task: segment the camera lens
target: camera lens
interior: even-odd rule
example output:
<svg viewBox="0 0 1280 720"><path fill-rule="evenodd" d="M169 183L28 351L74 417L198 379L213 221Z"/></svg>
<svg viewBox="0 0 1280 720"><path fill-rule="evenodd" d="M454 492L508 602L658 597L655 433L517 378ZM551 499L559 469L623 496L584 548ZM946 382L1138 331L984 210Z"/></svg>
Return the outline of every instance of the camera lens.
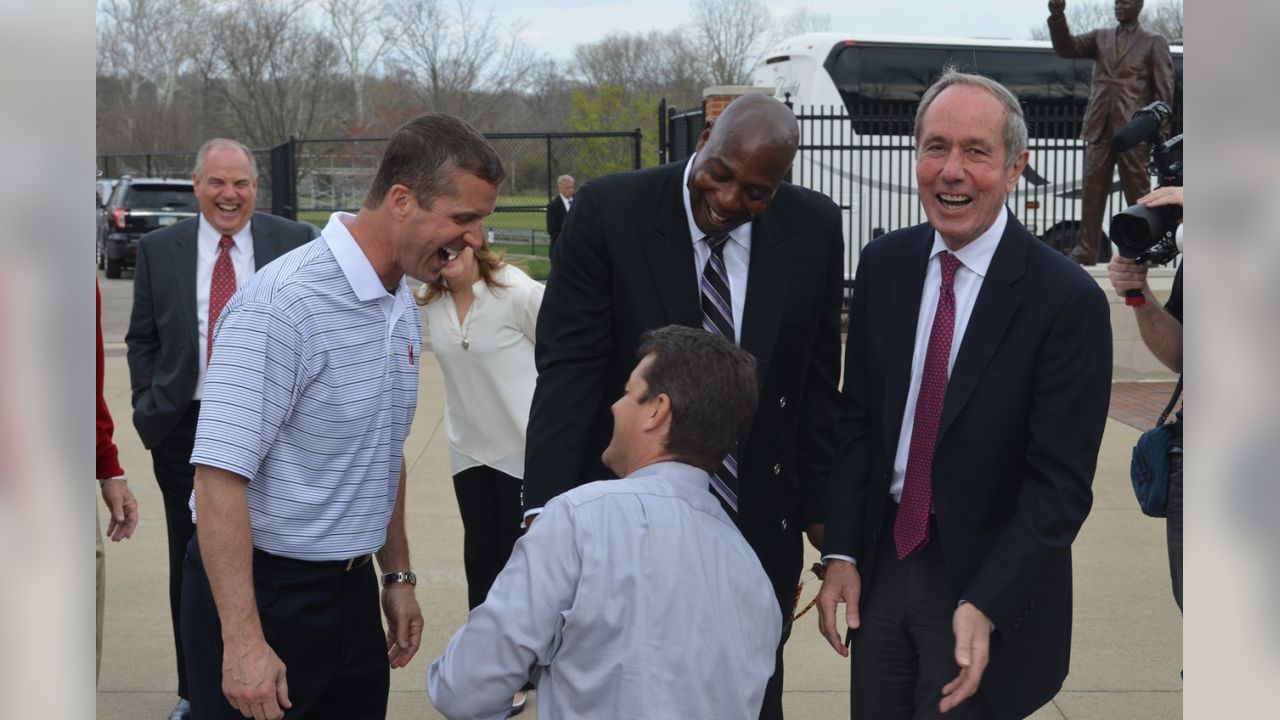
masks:
<svg viewBox="0 0 1280 720"><path fill-rule="evenodd" d="M1178 216L1156 210L1149 209L1140 205L1134 205L1113 216L1110 228L1110 238L1116 245L1121 255L1128 258L1137 258L1161 240L1167 229L1176 226Z"/></svg>

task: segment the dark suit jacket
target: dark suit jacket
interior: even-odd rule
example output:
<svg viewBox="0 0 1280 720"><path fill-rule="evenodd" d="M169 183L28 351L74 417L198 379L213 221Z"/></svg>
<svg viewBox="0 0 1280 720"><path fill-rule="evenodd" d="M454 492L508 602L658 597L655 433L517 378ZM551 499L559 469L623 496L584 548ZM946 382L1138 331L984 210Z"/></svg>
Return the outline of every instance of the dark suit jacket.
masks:
<svg viewBox="0 0 1280 720"><path fill-rule="evenodd" d="M558 193L547 203L546 218L547 230L550 237L551 243L555 242L561 234L568 211L564 205L563 199Z"/></svg>
<svg viewBox="0 0 1280 720"><path fill-rule="evenodd" d="M682 202L683 162L598 179L581 188L553 254L553 264L537 324L536 358L539 374L528 427L524 490L525 508L538 508L558 494L583 483L615 476L599 460L613 432L610 410L634 365L641 332L671 324L701 327L700 297L692 242ZM768 210L755 219L740 344L758 359L760 399L753 424L740 450L739 525L760 558L785 608L792 606L801 560L801 529L821 519L821 472L829 460L838 381L843 242L838 208L824 195L783 183Z"/></svg>
<svg viewBox="0 0 1280 720"><path fill-rule="evenodd" d="M1160 35L1138 27L1129 42L1122 42L1117 36L1116 27L1105 28L1074 36L1070 33L1065 16L1049 16L1048 25L1054 50L1062 57L1095 60L1090 95L1082 127L1081 138L1087 141L1110 142L1112 135L1131 119L1134 112L1156 100L1174 105L1174 71L1172 58L1167 41Z"/></svg>
<svg viewBox="0 0 1280 720"><path fill-rule="evenodd" d="M1091 484L1108 409L1112 360L1108 301L1100 287L1086 272L1036 239L1011 216L975 303L948 382L933 461L933 499L938 535L955 601L969 600L994 622L990 664L982 680L982 691L997 718L1022 718L1053 697L1068 672L1072 605L1070 547L1092 503ZM868 245L861 255L851 305L836 455L829 481L832 502L827 521L825 552L857 558L865 600L876 583L877 544L894 540L879 533L889 503L892 472L907 397L921 294L935 231L927 224L887 234Z"/></svg>
<svg viewBox="0 0 1280 720"><path fill-rule="evenodd" d="M134 299L126 343L132 390L133 422L145 447L152 448L164 440L183 416L193 399L199 372L198 323L196 305L197 230L199 217L195 217L149 233L139 241L134 280ZM255 265L258 270L285 253L307 242L318 233L313 226L258 212L251 219Z"/></svg>

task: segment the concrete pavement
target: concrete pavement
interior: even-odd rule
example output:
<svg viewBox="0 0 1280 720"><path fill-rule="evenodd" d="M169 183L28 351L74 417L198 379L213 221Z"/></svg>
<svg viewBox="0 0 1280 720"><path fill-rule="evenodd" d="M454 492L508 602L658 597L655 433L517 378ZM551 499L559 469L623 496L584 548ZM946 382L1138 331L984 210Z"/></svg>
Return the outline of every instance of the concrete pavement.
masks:
<svg viewBox="0 0 1280 720"><path fill-rule="evenodd" d="M1128 482L1129 451L1140 432L1113 419L1107 425L1095 486L1095 506L1075 545L1075 610L1072 671L1056 700L1032 716L1036 720L1168 720L1182 717L1181 657L1182 623L1170 593L1163 522L1144 517L1138 510ZM102 670L97 697L97 717L110 720L165 718L177 698L167 599L165 528L160 494L152 475L150 459L129 422L129 381L118 317L126 317L130 281L102 281L107 345L105 392L116 426L116 441L141 509L141 522L133 540L107 546L107 597ZM426 627L421 650L408 668L392 672L390 719L439 718L424 693L425 670L466 616L465 580L462 567L462 531L448 469L447 441L443 427L443 381L432 353L423 355L418 412L406 449L409 477L407 504L408 530ZM818 637L814 612L799 621L788 645L784 703L789 717L805 720L832 720L848 718L848 665ZM532 700L523 717L536 718Z"/></svg>

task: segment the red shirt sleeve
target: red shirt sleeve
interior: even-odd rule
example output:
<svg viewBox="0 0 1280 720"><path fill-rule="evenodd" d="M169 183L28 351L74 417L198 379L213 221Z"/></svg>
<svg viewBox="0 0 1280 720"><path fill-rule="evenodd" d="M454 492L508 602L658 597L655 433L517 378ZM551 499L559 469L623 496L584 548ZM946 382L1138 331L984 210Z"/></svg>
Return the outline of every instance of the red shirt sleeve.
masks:
<svg viewBox="0 0 1280 720"><path fill-rule="evenodd" d="M101 301L100 290L95 281L96 303L96 384L97 388L96 443L96 479L103 479L125 474L119 463L118 450L113 441L113 422L103 394L104 376L104 348L101 321Z"/></svg>

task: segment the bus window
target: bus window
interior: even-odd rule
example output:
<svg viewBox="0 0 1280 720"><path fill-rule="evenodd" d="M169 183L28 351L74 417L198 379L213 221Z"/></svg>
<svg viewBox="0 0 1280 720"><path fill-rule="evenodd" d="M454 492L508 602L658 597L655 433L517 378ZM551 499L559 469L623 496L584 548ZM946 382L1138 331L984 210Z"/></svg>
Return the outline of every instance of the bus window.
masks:
<svg viewBox="0 0 1280 720"><path fill-rule="evenodd" d="M1024 101L1048 99L1061 100L1070 99L1087 100L1089 95L1091 63L1078 62L1061 58L1051 51L1008 49L977 50L975 71L1000 82Z"/></svg>

